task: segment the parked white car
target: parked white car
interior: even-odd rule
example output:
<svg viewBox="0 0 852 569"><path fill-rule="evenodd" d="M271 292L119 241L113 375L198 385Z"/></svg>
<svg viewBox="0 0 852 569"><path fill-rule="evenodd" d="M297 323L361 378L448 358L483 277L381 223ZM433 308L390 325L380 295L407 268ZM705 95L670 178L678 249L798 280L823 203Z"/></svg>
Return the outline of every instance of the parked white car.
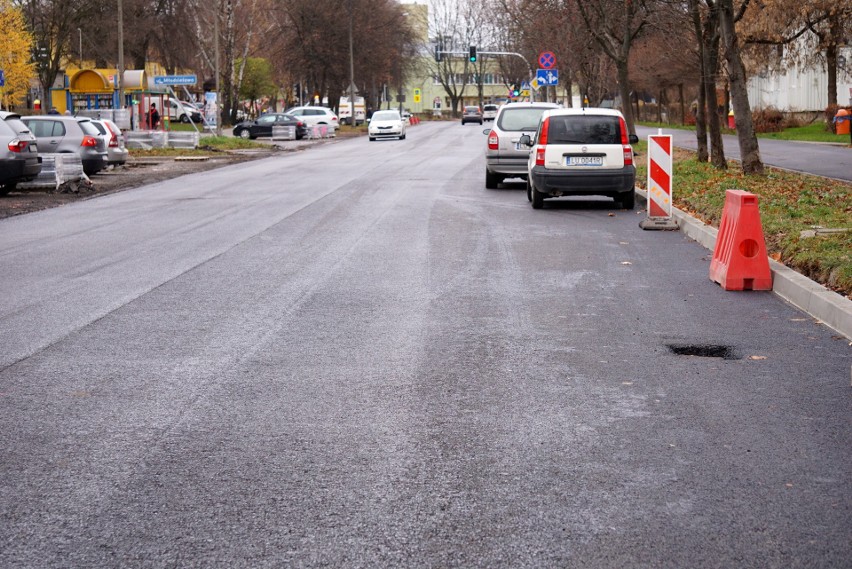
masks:
<svg viewBox="0 0 852 569"><path fill-rule="evenodd" d="M625 209L633 210L635 198L635 170L632 145L638 142L637 136L629 133L624 116L617 110L601 108L569 108L544 111L534 136L525 134L520 137L519 146L530 149L528 160L527 193L533 208L541 209L546 198L597 195L611 197Z"/></svg>
<svg viewBox="0 0 852 569"><path fill-rule="evenodd" d="M406 137L406 122L400 114L398 110L384 110L374 112L369 122L368 131L369 140L374 141L380 138L397 138L403 141Z"/></svg>
<svg viewBox="0 0 852 569"><path fill-rule="evenodd" d="M339 119L332 109L326 107L312 106L301 106L288 109L283 112L296 116L309 127L316 125L328 125L338 129L339 123Z"/></svg>
<svg viewBox="0 0 852 569"><path fill-rule="evenodd" d="M129 152L125 146L125 141L120 129L112 120L106 119L99 119L97 120L92 120L92 124L100 131L107 147L108 164L114 166L125 165Z"/></svg>

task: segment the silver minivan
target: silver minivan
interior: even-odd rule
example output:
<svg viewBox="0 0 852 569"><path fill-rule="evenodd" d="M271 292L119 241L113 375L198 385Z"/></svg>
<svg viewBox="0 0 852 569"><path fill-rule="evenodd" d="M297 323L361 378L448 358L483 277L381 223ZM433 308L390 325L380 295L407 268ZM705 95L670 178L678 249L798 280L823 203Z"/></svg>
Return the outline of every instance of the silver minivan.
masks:
<svg viewBox="0 0 852 569"><path fill-rule="evenodd" d="M482 132L488 135L486 151L486 165L485 186L489 189L496 189L505 178L527 178L527 160L529 153L529 147L519 147L519 141L522 134L533 134L537 128L542 114L547 110L560 108L559 104L542 102L520 102L506 104L500 108L492 126Z"/></svg>
<svg viewBox="0 0 852 569"><path fill-rule="evenodd" d="M23 116L22 120L37 138L40 153L75 153L80 156L85 174L92 175L104 169L108 165L107 147L104 139L96 127L92 124L91 119L62 115Z"/></svg>

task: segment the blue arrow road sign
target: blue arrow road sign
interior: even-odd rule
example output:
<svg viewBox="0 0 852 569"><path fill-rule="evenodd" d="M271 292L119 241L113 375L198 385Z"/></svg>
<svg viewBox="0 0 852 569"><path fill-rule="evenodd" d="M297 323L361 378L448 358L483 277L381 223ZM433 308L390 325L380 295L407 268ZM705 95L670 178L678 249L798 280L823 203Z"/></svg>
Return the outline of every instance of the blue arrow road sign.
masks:
<svg viewBox="0 0 852 569"><path fill-rule="evenodd" d="M554 69L537 69L536 79L539 84L545 86L558 85L558 70Z"/></svg>
<svg viewBox="0 0 852 569"><path fill-rule="evenodd" d="M197 77L194 75L174 75L170 76L154 76L154 85L195 85L197 82Z"/></svg>
<svg viewBox="0 0 852 569"><path fill-rule="evenodd" d="M0 87L6 86L5 85L5 77L4 70L0 69Z"/></svg>

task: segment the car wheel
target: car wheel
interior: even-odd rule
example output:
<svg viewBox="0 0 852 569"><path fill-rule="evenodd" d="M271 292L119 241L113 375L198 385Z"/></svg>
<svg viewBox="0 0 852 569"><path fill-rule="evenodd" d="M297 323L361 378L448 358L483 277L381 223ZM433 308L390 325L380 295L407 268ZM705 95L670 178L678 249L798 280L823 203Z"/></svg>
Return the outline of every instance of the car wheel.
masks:
<svg viewBox="0 0 852 569"><path fill-rule="evenodd" d="M0 196L5 196L16 188L16 182L7 182L3 184L0 184Z"/></svg>
<svg viewBox="0 0 852 569"><path fill-rule="evenodd" d="M400 140L404 140L406 139L406 135L404 134L399 137Z"/></svg>
<svg viewBox="0 0 852 569"><path fill-rule="evenodd" d="M377 139L374 137L370 136L369 139L369 141L374 141Z"/></svg>
<svg viewBox="0 0 852 569"><path fill-rule="evenodd" d="M533 209L542 209L544 202L544 195L540 192L530 183L531 197L531 201Z"/></svg>
<svg viewBox="0 0 852 569"><path fill-rule="evenodd" d="M239 137L247 140L251 138L251 135L249 130L247 129L243 129L239 131Z"/></svg>
<svg viewBox="0 0 852 569"><path fill-rule="evenodd" d="M530 203L532 201L531 184L528 178L527 177L526 184L526 188L527 198Z"/></svg>
<svg viewBox="0 0 852 569"><path fill-rule="evenodd" d="M190 122L190 118L188 115L184 114L180 117L180 122L186 124L187 124Z"/></svg>
<svg viewBox="0 0 852 569"><path fill-rule="evenodd" d="M635 189L626 194L622 194L620 201L622 209L633 210L635 206Z"/></svg>
<svg viewBox="0 0 852 569"><path fill-rule="evenodd" d="M497 189L499 184L503 179L498 175L493 173L486 169L485 182L485 187L488 189Z"/></svg>

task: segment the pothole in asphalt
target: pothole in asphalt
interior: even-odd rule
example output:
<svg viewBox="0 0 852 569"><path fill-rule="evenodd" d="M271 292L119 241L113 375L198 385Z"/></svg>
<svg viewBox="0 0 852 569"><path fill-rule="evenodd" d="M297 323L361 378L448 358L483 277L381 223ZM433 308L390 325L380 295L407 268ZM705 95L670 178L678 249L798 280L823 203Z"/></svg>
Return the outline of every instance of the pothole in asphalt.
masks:
<svg viewBox="0 0 852 569"><path fill-rule="evenodd" d="M734 360L739 359L733 346L708 344L668 344L667 346L670 351L676 355L701 357L710 358L719 358L729 360Z"/></svg>

